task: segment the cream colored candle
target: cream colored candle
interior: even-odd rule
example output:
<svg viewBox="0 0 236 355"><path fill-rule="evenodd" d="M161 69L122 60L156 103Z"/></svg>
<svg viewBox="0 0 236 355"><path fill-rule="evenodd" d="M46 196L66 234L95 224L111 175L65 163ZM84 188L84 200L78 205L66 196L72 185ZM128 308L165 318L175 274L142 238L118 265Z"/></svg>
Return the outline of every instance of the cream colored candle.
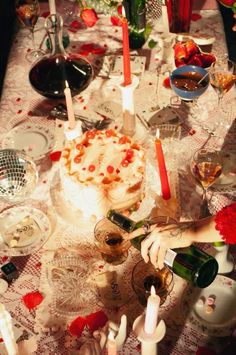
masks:
<svg viewBox="0 0 236 355"><path fill-rule="evenodd" d="M66 87L64 90L64 93L66 101L67 110L69 125L69 129L74 129L76 125L75 117L74 115L73 104L72 100L71 91L70 89L67 81L65 81Z"/></svg>
<svg viewBox="0 0 236 355"><path fill-rule="evenodd" d="M145 333L152 335L155 331L157 326L158 316L159 309L160 303L160 297L157 295L156 295L154 286L152 286L151 289L151 294L148 298L146 313L145 319L144 328Z"/></svg>
<svg viewBox="0 0 236 355"><path fill-rule="evenodd" d="M56 14L56 9L55 0L49 0L49 7L50 15Z"/></svg>

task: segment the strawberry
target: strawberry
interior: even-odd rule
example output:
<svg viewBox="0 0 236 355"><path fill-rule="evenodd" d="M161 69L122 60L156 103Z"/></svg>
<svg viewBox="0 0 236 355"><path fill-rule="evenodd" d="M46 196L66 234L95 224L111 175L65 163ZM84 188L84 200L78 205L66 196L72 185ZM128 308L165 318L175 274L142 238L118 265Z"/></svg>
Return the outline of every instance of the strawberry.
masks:
<svg viewBox="0 0 236 355"><path fill-rule="evenodd" d="M213 62L214 63L216 61L216 57L212 54L201 53L201 58L203 65L204 68L207 68L211 66Z"/></svg>
<svg viewBox="0 0 236 355"><path fill-rule="evenodd" d="M199 47L197 45L193 40L190 40L185 42L185 46L187 55L187 58L189 58L193 56L195 54L200 53Z"/></svg>
<svg viewBox="0 0 236 355"><path fill-rule="evenodd" d="M186 59L187 55L186 48L183 42L177 42L174 46L174 55L175 59L181 60L182 59Z"/></svg>
<svg viewBox="0 0 236 355"><path fill-rule="evenodd" d="M181 66L186 65L186 63L184 59L175 59L175 65L177 68Z"/></svg>
<svg viewBox="0 0 236 355"><path fill-rule="evenodd" d="M201 58L201 54L196 54L189 59L191 60L188 60L187 64L189 65L193 65L197 66L202 67L203 65Z"/></svg>

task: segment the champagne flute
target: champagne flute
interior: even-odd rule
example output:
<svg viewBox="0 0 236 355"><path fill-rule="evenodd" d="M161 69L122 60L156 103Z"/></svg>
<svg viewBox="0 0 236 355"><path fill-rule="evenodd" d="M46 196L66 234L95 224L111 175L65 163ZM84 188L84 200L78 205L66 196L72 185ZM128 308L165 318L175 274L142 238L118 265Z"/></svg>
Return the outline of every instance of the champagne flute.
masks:
<svg viewBox="0 0 236 355"><path fill-rule="evenodd" d="M192 157L190 165L191 171L194 177L200 182L203 189L203 206L208 208L207 192L210 186L212 186L222 173L222 159L219 151L214 149L210 149L202 148L194 153L193 157Z"/></svg>
<svg viewBox="0 0 236 355"><path fill-rule="evenodd" d="M39 16L40 8L38 0L16 0L16 12L18 20L27 28L29 29L31 34L33 46L33 50L31 50L28 54L27 52L26 59L30 62L32 62L41 56L44 55L44 51L40 49L36 49L35 43L34 32L34 28Z"/></svg>

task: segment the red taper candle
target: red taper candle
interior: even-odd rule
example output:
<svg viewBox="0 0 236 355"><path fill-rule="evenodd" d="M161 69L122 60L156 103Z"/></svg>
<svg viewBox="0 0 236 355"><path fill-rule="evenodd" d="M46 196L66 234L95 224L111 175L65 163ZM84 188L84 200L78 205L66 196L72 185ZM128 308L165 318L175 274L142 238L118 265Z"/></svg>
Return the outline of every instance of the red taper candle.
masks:
<svg viewBox="0 0 236 355"><path fill-rule="evenodd" d="M131 70L130 57L129 40L128 27L128 23L126 18L122 18L122 30L123 50L123 68L124 82L124 86L130 85L131 83Z"/></svg>
<svg viewBox="0 0 236 355"><path fill-rule="evenodd" d="M166 200L170 199L171 195L167 172L165 162L164 156L162 148L161 140L157 138L156 138L155 142L156 154L159 170L160 179L162 192L162 196L164 200Z"/></svg>

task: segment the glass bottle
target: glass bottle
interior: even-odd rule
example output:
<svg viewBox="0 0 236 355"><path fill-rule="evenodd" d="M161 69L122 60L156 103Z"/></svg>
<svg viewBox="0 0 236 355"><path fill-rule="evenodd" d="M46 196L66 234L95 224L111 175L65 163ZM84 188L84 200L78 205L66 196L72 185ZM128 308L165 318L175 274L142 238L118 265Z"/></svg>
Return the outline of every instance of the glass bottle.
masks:
<svg viewBox="0 0 236 355"><path fill-rule="evenodd" d="M125 216L121 214L115 210L109 210L107 214L107 218L113 223L115 224L122 229L129 233L130 233L136 229L137 229L145 225L148 222L145 220L143 220L136 222Z"/></svg>
<svg viewBox="0 0 236 355"><path fill-rule="evenodd" d="M62 43L62 37L63 21L61 16L55 15L51 15L46 18L45 24L46 30L50 39L52 51L51 53L44 56L33 65L29 73L29 80L33 88L40 94L46 97L55 99L64 98L64 90L67 82L70 88L72 96L77 95L87 87L93 78L93 69L90 63L85 59L75 54L71 55L68 55L65 50Z"/></svg>
<svg viewBox="0 0 236 355"><path fill-rule="evenodd" d="M123 5L125 9L125 13L129 24L129 44L131 49L138 49L142 47L144 45L145 41L146 16L146 0L124 0Z"/></svg>
<svg viewBox="0 0 236 355"><path fill-rule="evenodd" d="M168 249L164 261L165 265L169 267L174 273L193 284L195 286L200 288L204 288L210 285L214 280L218 272L218 264L215 258L193 245L189 247L174 249ZM137 222L132 221L132 220L125 216L113 211L109 211L107 217L112 222L118 225L122 228L128 232L131 232L138 228L145 225L149 221L145 220ZM147 234L143 234L134 238L130 242L136 249L141 250L141 242L146 238L149 233L147 231Z"/></svg>

